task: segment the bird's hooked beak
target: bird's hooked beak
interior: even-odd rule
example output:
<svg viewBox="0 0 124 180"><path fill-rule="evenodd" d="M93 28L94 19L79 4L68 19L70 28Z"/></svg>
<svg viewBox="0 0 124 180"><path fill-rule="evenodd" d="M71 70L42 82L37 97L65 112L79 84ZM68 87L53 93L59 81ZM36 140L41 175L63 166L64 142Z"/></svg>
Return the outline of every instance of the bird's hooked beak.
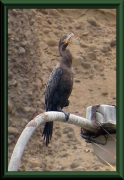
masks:
<svg viewBox="0 0 124 180"><path fill-rule="evenodd" d="M63 42L68 43L69 39L73 36L75 35L72 33L68 35L66 39L63 40L65 41Z"/></svg>

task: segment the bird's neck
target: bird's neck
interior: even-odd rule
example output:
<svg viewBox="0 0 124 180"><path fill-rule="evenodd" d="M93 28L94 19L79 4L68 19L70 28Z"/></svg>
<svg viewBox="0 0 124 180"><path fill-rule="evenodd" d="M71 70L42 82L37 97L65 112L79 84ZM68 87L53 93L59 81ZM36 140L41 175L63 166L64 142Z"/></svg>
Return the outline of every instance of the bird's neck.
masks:
<svg viewBox="0 0 124 180"><path fill-rule="evenodd" d="M60 62L64 64L68 67L71 67L72 63L72 56L69 50L66 49L62 51L62 58Z"/></svg>

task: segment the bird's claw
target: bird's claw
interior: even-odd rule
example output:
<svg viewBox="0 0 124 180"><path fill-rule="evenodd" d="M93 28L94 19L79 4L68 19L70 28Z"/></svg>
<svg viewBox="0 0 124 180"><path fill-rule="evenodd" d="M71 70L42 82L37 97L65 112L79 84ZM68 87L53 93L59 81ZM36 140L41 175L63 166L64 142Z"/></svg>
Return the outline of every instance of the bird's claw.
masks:
<svg viewBox="0 0 124 180"><path fill-rule="evenodd" d="M65 121L68 121L70 113L63 112L65 115Z"/></svg>

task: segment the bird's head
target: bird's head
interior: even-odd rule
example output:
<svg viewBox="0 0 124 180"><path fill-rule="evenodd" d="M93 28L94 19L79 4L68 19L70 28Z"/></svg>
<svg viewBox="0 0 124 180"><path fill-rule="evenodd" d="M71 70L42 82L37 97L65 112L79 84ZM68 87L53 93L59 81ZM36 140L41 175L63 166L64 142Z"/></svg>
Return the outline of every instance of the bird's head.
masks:
<svg viewBox="0 0 124 180"><path fill-rule="evenodd" d="M68 43L71 37L75 35L72 33L68 35L63 35L60 39L59 43L59 47L60 55L62 55L61 51L65 50L68 45Z"/></svg>

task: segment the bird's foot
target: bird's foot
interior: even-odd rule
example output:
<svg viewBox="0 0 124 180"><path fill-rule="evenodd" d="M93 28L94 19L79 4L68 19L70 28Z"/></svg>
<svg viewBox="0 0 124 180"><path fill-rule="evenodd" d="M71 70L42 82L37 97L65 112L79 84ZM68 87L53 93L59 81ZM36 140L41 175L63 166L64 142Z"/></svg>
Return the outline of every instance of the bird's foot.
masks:
<svg viewBox="0 0 124 180"><path fill-rule="evenodd" d="M61 110L60 106L57 107L58 112L63 112L65 115L65 121L68 121L70 113L69 113L62 111L62 108ZM69 101L68 102L69 104Z"/></svg>
<svg viewBox="0 0 124 180"><path fill-rule="evenodd" d="M65 121L68 121L70 113L64 112L63 112L65 115Z"/></svg>

